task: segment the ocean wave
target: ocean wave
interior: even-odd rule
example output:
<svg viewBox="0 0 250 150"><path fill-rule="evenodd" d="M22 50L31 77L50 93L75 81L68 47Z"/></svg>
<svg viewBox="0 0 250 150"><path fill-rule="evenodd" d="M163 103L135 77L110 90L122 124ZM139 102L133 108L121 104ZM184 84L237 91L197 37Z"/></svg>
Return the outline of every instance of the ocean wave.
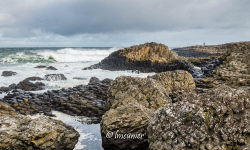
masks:
<svg viewBox="0 0 250 150"><path fill-rule="evenodd" d="M117 48L103 49L81 49L67 48L66 48L54 51L47 50L38 52L38 54L46 58L50 58L49 57L53 58L58 62L74 62L91 61L99 61L106 57L112 52L116 50L117 50Z"/></svg>
<svg viewBox="0 0 250 150"><path fill-rule="evenodd" d="M17 52L19 53L9 55L5 57L0 59L0 62L3 63L11 64L24 63L52 63L57 61L52 57L45 57L41 55L38 55L33 53Z"/></svg>
<svg viewBox="0 0 250 150"><path fill-rule="evenodd" d="M32 51L18 52L14 54L8 55L2 58L0 58L0 63L16 64L21 63L44 63L65 62L78 62L95 61L99 61L106 57L111 53L116 50L117 50L117 48L103 49L97 49L89 48L91 49L81 48L62 48L64 49L55 50L51 49L43 50L36 51L38 50Z"/></svg>

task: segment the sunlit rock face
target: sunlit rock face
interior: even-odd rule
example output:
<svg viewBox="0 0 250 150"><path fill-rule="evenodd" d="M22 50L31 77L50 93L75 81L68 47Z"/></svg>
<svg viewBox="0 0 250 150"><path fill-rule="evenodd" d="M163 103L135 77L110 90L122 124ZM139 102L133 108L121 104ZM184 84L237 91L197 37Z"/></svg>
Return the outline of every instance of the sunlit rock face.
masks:
<svg viewBox="0 0 250 150"><path fill-rule="evenodd" d="M186 58L180 56L176 53L172 51L166 46L165 45L152 42L153 43L147 43L126 48L114 52L107 57L99 63L89 67L85 68L86 69L94 69L99 68L109 70L136 70L142 72L161 72L180 69L183 70L191 71L193 67L193 65L186 60Z"/></svg>

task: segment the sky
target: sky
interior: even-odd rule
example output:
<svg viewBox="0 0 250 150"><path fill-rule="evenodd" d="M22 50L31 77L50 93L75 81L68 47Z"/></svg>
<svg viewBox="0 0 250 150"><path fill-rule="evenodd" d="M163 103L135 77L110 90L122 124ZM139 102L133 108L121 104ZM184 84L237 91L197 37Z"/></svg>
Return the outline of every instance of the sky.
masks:
<svg viewBox="0 0 250 150"><path fill-rule="evenodd" d="M250 0L0 0L0 47L83 47L124 47L153 41L165 44L171 47L176 47L192 45L207 44L216 44L240 41L250 41Z"/></svg>

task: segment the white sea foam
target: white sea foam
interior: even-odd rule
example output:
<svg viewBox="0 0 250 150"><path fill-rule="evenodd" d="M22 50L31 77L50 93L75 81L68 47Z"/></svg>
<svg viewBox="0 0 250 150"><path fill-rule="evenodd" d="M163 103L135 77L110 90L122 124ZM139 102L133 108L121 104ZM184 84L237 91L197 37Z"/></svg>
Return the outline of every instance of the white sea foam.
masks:
<svg viewBox="0 0 250 150"><path fill-rule="evenodd" d="M99 61L106 57L112 52L118 49L116 48L111 48L106 50L100 49L82 49L78 48L78 49L69 48L66 48L58 50L54 51L48 50L38 52L38 55L40 55L47 59L49 58L53 58L58 62L75 62L92 61Z"/></svg>
<svg viewBox="0 0 250 150"><path fill-rule="evenodd" d="M84 120L88 118L84 117L78 116L72 116L65 114L61 112L56 111L52 111L53 114L57 116L53 118L59 120L60 120L66 124L67 124L74 127L75 129L80 135L78 142L75 147L74 150L88 150L92 149L101 150L103 149L101 145L101 140L100 125L98 124L88 124L84 123Z"/></svg>

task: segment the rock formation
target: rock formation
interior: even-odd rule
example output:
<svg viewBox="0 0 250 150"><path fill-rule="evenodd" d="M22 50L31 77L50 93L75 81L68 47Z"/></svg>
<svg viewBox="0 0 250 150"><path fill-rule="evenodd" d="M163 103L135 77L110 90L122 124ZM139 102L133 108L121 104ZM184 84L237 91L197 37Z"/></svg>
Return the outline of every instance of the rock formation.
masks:
<svg viewBox="0 0 250 150"><path fill-rule="evenodd" d="M172 70L179 70L177 69L191 71L193 67L193 65L187 61L184 57L178 56L175 52L171 51L168 47L162 44L155 43L151 42L153 43L148 43L127 48L116 51L111 54L106 58L99 63L89 67L83 69L94 69L98 68L110 70L137 70L141 72L162 72Z"/></svg>
<svg viewBox="0 0 250 150"><path fill-rule="evenodd" d="M249 86L250 84L250 63L249 59L250 55L250 42L239 42L237 43L233 43L225 44L224 47L226 47L222 56L221 55L222 62L217 66L215 66L215 69L211 71L209 76L198 81L197 80L197 85L198 87L207 88L205 87L213 88L221 84L226 84L230 86Z"/></svg>
<svg viewBox="0 0 250 150"><path fill-rule="evenodd" d="M52 109L64 112L64 113L72 115L82 115L90 117L95 117L95 122L100 122L101 117L106 111L107 90L110 84L111 80L107 79L100 81L99 79L94 82L92 82L87 85L82 85L71 88L65 89L48 91L42 94L36 94L28 92L23 91L18 89L14 90L3 98L1 101L7 103L11 106L18 112L26 115L39 113L43 113L46 115L52 115L51 112Z"/></svg>
<svg viewBox="0 0 250 150"><path fill-rule="evenodd" d="M112 83L108 91L108 99L107 106L109 110L102 118L101 127L104 148L111 149L143 149L148 144L147 139L146 129L148 125L148 121L155 110L168 104L172 102L172 101L169 95L171 92L184 91L191 91L195 89L195 84L192 75L185 71L171 71L157 74L153 76L146 78L120 77L116 78ZM131 134L136 135L140 134L145 135L140 139L120 139L115 137L107 138L107 136L110 132L114 133L125 134Z"/></svg>
<svg viewBox="0 0 250 150"><path fill-rule="evenodd" d="M2 74L2 76L7 77L16 75L18 73L11 71L3 71Z"/></svg>
<svg viewBox="0 0 250 150"><path fill-rule="evenodd" d="M225 86L220 86L220 87L213 89L201 94L191 93L180 95L175 99L175 103L171 103L164 107L158 110L150 121L148 129L149 144L150 144L149 148L152 150L181 149L216 149L220 150L229 149L231 150L236 149L250 149L250 106L250 89L236 89Z"/></svg>
<svg viewBox="0 0 250 150"><path fill-rule="evenodd" d="M62 80L66 80L68 79L64 76L66 75L60 74L47 74L49 75L45 75L44 79L48 81L55 81Z"/></svg>
<svg viewBox="0 0 250 150"><path fill-rule="evenodd" d="M64 124L63 122L52 119L48 117L40 117L32 119L30 117L18 114L9 106L0 102L0 149L6 150L10 149L27 150L35 150L39 149L44 150L67 149L73 149L79 138L79 134L71 127Z"/></svg>

